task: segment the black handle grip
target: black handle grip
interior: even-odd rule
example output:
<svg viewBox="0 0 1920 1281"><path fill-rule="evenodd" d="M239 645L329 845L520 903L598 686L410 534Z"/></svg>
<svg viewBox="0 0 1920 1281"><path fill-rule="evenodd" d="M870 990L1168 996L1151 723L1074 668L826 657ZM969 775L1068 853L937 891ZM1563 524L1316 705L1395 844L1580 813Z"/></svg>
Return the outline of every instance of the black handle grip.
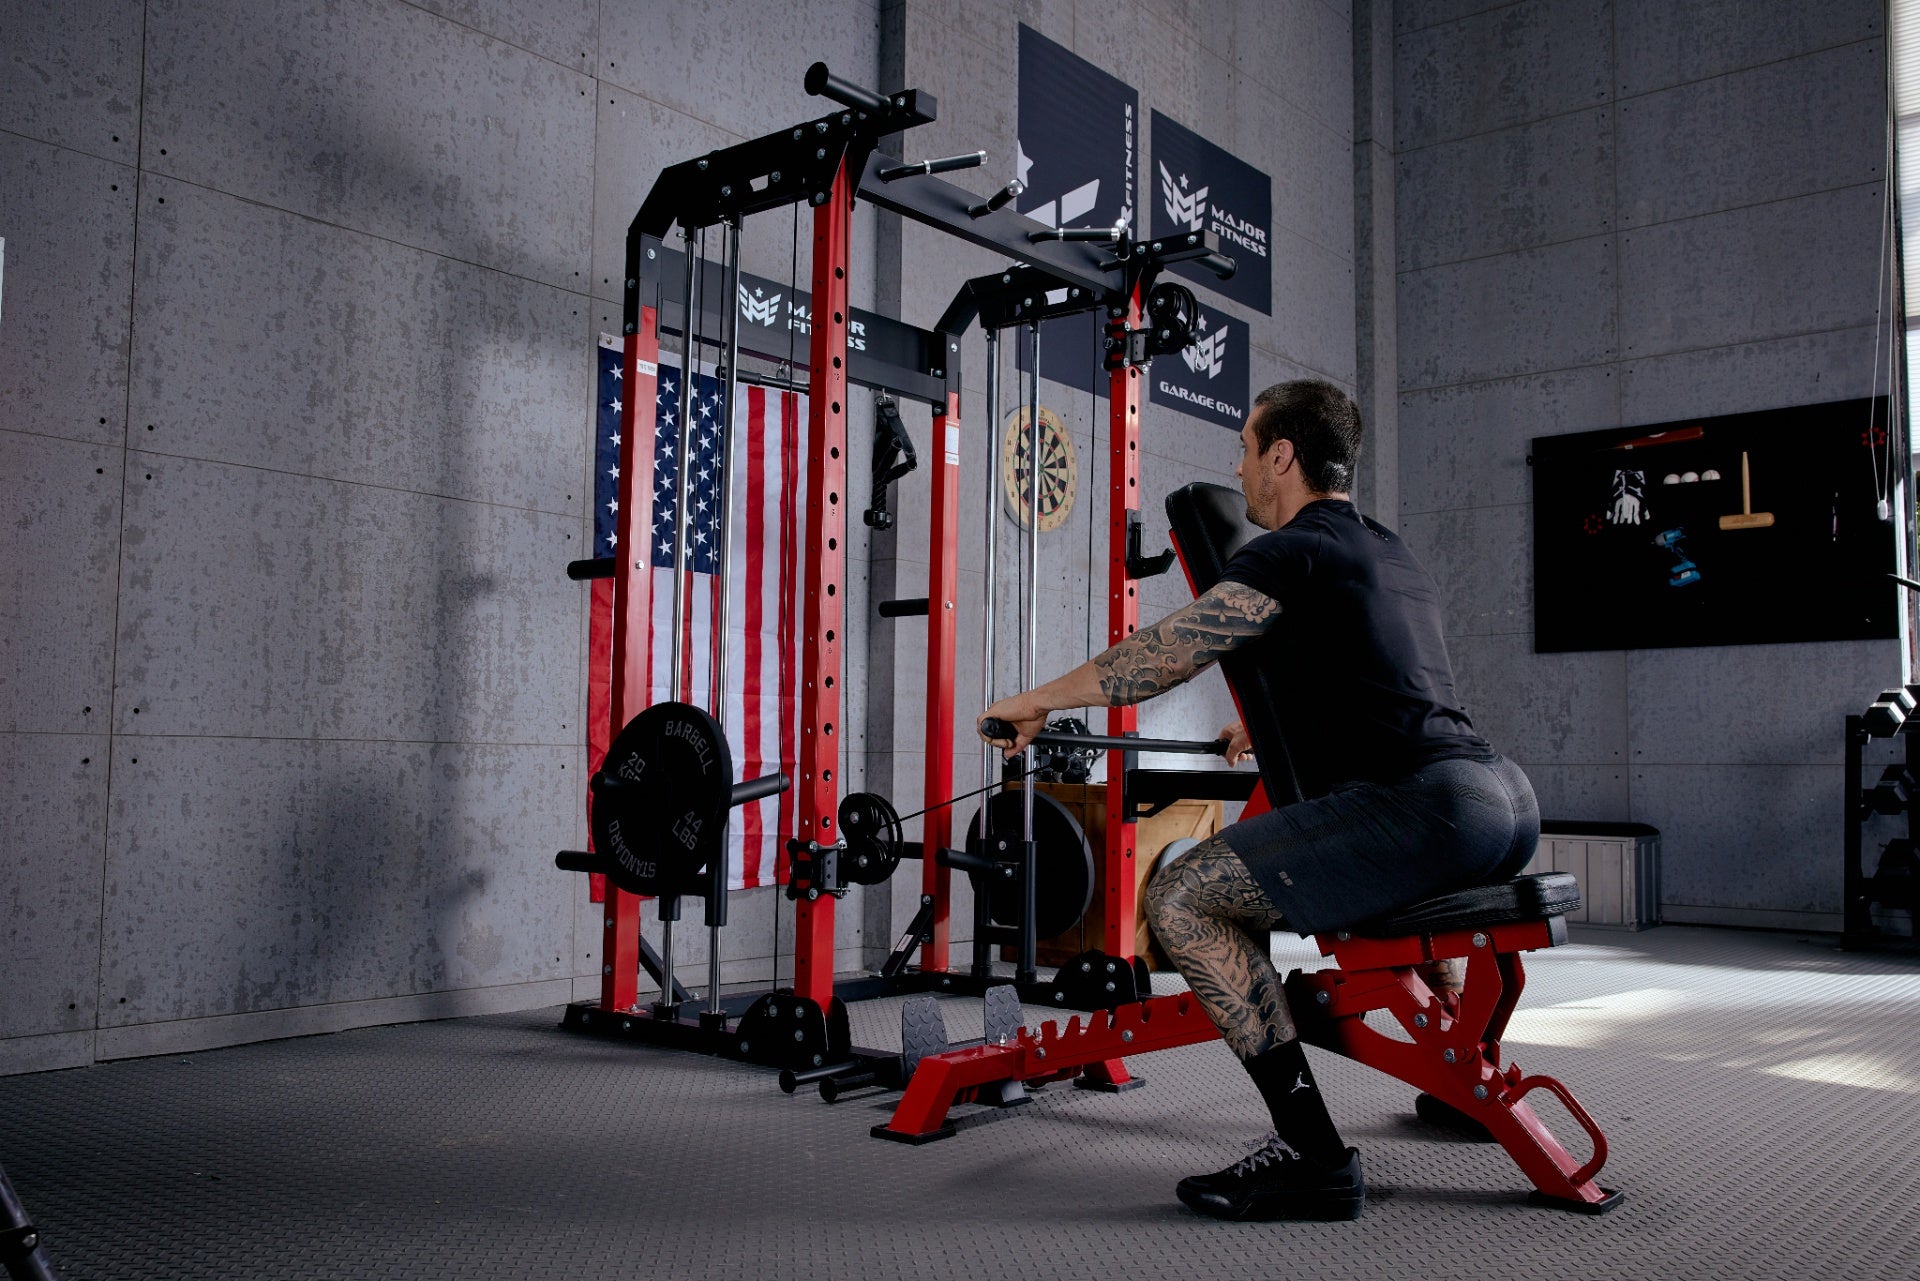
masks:
<svg viewBox="0 0 1920 1281"><path fill-rule="evenodd" d="M601 857L597 854L579 851L563 851L556 854L555 865L561 870L584 872L602 872Z"/></svg>
<svg viewBox="0 0 1920 1281"><path fill-rule="evenodd" d="M807 93L814 96L825 96L846 106L872 113L884 113L890 105L887 99L880 95L832 75L824 62L816 62L805 73L804 86Z"/></svg>
<svg viewBox="0 0 1920 1281"><path fill-rule="evenodd" d="M1198 265L1208 270L1221 280L1230 279L1237 270L1237 262L1231 257L1217 253L1209 253L1195 260Z"/></svg>
<svg viewBox="0 0 1920 1281"><path fill-rule="evenodd" d="M878 614L885 618L892 618L927 615L929 611L929 599L924 598L909 598L881 601L878 606Z"/></svg>
<svg viewBox="0 0 1920 1281"><path fill-rule="evenodd" d="M733 785L729 804L735 807L784 792L791 786L791 780L783 771L751 779Z"/></svg>
<svg viewBox="0 0 1920 1281"><path fill-rule="evenodd" d="M1042 732L1030 741L1042 745L1153 753L1224 755L1229 743L1227 737L1211 741L1156 739L1120 736ZM979 733L989 741L1013 741L1015 736L1014 726L997 717L986 717L979 722Z"/></svg>
<svg viewBox="0 0 1920 1281"><path fill-rule="evenodd" d="M575 560L568 563L567 575L570 580L579 581L615 577L616 563L613 557Z"/></svg>

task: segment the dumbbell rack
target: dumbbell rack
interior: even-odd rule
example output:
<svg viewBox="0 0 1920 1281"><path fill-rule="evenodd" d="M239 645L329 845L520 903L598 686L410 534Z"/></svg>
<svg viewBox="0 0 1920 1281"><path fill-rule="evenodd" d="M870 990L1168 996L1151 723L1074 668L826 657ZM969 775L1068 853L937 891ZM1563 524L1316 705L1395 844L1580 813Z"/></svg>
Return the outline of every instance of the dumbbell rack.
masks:
<svg viewBox="0 0 1920 1281"><path fill-rule="evenodd" d="M1864 714L1848 715L1845 721L1843 912L1842 946L1847 949L1916 944L1915 938L1888 934L1873 920L1874 907L1920 910L1920 866L1915 859L1920 847L1920 814L1920 784L1920 717L1910 688L1885 692ZM1904 763L1884 767L1874 783L1862 786L1865 747L1874 739L1895 737L1904 740ZM1872 874L1866 870L1864 825L1875 815L1905 819L1905 833L1886 842Z"/></svg>

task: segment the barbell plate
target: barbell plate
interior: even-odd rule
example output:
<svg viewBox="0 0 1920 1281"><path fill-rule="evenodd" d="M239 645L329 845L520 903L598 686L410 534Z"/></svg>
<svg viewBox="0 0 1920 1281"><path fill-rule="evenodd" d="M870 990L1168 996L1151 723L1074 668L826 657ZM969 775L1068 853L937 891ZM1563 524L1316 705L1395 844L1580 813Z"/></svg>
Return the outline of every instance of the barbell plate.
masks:
<svg viewBox="0 0 1920 1281"><path fill-rule="evenodd" d="M1044 793L1035 793L1034 836L1036 847L1036 938L1045 939L1063 933L1081 921L1091 903L1094 877L1093 857L1081 825L1063 805ZM969 824L966 840L967 853L1004 862L1016 862L1023 822L1023 792L1011 789L995 795ZM1011 876L990 873L971 873L976 893L986 892L991 920L1002 925L1019 926L1024 889L1018 872ZM986 849L980 835L981 813L989 813L995 841L1009 841L1008 852Z"/></svg>
<svg viewBox="0 0 1920 1281"><path fill-rule="evenodd" d="M689 704L667 701L646 708L624 727L608 751L600 773L617 785L592 788L591 822L596 852L603 857L608 875L621 890L640 895L706 895L702 874L713 857L724 857L724 838L734 790L733 764L725 733L710 714Z"/></svg>

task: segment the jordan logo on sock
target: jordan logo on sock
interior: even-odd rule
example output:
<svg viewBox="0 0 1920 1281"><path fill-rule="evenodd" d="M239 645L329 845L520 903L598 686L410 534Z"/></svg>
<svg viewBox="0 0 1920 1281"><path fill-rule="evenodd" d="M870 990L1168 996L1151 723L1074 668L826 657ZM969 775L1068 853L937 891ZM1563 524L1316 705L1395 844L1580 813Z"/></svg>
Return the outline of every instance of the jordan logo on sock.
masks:
<svg viewBox="0 0 1920 1281"><path fill-rule="evenodd" d="M1304 1073L1300 1073L1297 1078L1296 1084L1292 1087L1289 1093L1305 1090L1311 1088L1304 1078Z"/></svg>

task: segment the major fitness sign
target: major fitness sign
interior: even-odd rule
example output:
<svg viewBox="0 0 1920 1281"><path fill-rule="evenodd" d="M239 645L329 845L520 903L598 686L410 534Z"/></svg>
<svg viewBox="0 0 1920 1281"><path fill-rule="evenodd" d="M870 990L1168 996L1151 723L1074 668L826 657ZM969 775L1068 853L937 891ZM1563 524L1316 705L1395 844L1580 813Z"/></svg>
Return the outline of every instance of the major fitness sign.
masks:
<svg viewBox="0 0 1920 1281"><path fill-rule="evenodd" d="M1269 176L1156 111L1152 112L1153 184L1151 235L1158 238L1192 230L1209 230L1218 236L1223 250L1235 258L1239 269L1225 282L1190 264L1176 264L1171 270L1245 306L1270 314L1272 305L1271 182Z"/></svg>

